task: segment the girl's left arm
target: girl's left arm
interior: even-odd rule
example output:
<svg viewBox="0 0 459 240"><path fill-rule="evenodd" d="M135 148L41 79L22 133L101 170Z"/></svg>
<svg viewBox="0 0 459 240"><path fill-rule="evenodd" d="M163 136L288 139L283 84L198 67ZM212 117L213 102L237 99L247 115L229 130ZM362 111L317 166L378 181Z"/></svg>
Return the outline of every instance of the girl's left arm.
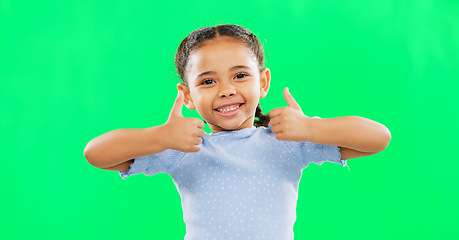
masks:
<svg viewBox="0 0 459 240"><path fill-rule="evenodd" d="M368 156L379 152L385 149L389 144L391 137L390 131L382 124L362 117L352 116L325 119L311 118L304 115L300 107L286 89L284 92L284 96L287 102L288 107L274 109L269 114L271 118L270 122L272 126L271 131L276 134L276 138L280 140L295 141L308 141L320 144L332 145L339 146L341 150L341 159L347 159Z"/></svg>
<svg viewBox="0 0 459 240"><path fill-rule="evenodd" d="M368 156L379 152L385 149L389 144L391 137L389 130L383 125L377 122L365 118L354 116L349 116L347 117L342 117L326 119L303 118L303 124L302 128L307 130L303 132L305 137L309 139L309 141L322 144L333 145L339 146L341 149L341 159L347 159Z"/></svg>

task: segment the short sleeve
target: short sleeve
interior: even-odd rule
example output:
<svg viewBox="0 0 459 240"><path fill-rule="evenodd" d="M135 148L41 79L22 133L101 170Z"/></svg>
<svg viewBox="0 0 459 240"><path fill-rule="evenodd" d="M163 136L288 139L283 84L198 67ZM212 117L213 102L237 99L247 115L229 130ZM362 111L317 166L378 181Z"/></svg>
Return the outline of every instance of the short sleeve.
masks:
<svg viewBox="0 0 459 240"><path fill-rule="evenodd" d="M310 162L320 165L325 161L339 164L346 167L346 160L341 160L341 156L340 149L338 146L319 144L314 143L310 142L294 142L284 141L290 150L293 155L302 160L306 167Z"/></svg>
<svg viewBox="0 0 459 240"><path fill-rule="evenodd" d="M129 170L125 172L120 171L120 176L124 179L130 176L143 173L148 176L151 176L158 173L165 173L171 168L179 161L182 159L185 153L178 151L169 149L159 153L135 158L133 163L131 163Z"/></svg>

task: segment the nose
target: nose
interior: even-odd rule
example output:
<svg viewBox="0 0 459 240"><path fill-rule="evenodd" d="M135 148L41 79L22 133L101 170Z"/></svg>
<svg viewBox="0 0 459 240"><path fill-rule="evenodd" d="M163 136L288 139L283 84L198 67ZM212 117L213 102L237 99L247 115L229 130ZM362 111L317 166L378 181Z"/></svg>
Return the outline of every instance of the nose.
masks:
<svg viewBox="0 0 459 240"><path fill-rule="evenodd" d="M224 84L226 85L221 85L220 90L218 94L219 97L227 97L232 96L236 94L236 90L232 84Z"/></svg>

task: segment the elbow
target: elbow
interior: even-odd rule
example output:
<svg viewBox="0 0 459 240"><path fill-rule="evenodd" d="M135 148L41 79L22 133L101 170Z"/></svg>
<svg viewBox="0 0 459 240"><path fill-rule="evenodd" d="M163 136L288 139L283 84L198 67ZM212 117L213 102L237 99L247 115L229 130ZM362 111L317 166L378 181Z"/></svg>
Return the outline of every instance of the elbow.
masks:
<svg viewBox="0 0 459 240"><path fill-rule="evenodd" d="M391 139L391 134L388 128L386 126L385 128L385 143L386 143L385 147L386 147L388 146Z"/></svg>
<svg viewBox="0 0 459 240"><path fill-rule="evenodd" d="M88 163L94 166L91 156L91 150L90 143L88 143L85 148L83 154Z"/></svg>
<svg viewBox="0 0 459 240"><path fill-rule="evenodd" d="M386 149L389 144L391 140L391 134L388 128L384 126L383 127L380 139L380 151Z"/></svg>
<svg viewBox="0 0 459 240"><path fill-rule="evenodd" d="M371 147L367 150L369 151L363 151L370 154L371 155L376 154L386 149L390 142L391 138L391 134L387 127L386 128L383 124L382 127L376 132L374 134L371 141Z"/></svg>
<svg viewBox="0 0 459 240"><path fill-rule="evenodd" d="M91 142L89 142L86 146L84 150L83 154L88 163L93 166L99 168L101 168L98 163L98 162L94 156L94 151Z"/></svg>

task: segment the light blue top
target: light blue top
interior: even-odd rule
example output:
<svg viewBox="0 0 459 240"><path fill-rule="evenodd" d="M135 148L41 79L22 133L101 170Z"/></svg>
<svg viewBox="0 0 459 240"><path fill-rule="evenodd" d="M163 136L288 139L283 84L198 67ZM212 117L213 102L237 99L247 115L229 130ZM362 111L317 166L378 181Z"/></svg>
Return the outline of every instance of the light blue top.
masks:
<svg viewBox="0 0 459 240"><path fill-rule="evenodd" d="M293 239L293 226L296 219L296 207L298 195L298 185L304 168L311 162L319 165L325 161L346 165L346 160L340 160L341 156L338 146L323 145L307 142L290 142L277 140L269 128L259 127L204 135L200 151L193 153L185 153L173 150L169 150L156 154L136 158L127 172L119 172L123 178L136 174L143 173L149 176L158 173L168 173L172 178L180 194L186 228L185 240L198 239L274 239L278 240Z"/></svg>

